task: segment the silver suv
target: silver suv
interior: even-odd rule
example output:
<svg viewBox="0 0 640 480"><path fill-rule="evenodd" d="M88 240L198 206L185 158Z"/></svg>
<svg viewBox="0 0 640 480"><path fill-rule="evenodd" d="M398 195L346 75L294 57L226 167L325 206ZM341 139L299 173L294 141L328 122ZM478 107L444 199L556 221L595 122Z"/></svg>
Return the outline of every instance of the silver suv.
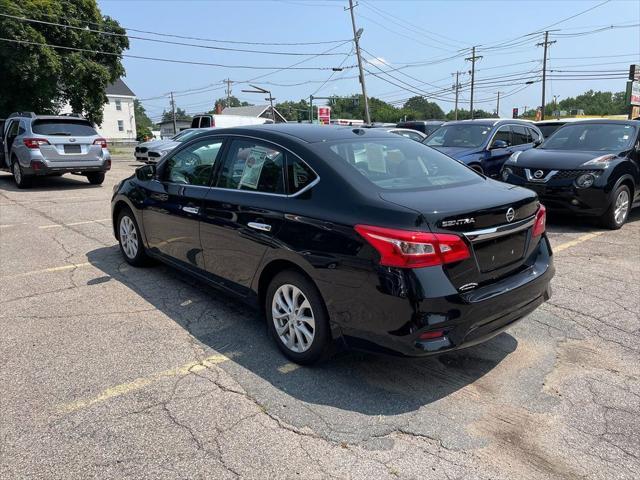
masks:
<svg viewBox="0 0 640 480"><path fill-rule="evenodd" d="M23 188L27 187L35 176L57 176L69 173L86 176L91 184L98 185L104 181L106 171L111 168L111 159L106 140L100 137L91 122L78 115L49 116L37 115L31 112L18 112L10 115L6 120L0 136L0 168L11 172L18 187Z"/></svg>

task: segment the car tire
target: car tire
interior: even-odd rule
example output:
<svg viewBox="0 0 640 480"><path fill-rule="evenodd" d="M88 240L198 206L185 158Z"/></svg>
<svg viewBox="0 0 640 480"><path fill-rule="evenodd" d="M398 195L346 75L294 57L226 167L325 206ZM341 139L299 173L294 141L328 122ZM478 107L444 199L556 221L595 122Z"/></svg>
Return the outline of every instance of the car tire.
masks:
<svg viewBox="0 0 640 480"><path fill-rule="evenodd" d="M28 188L31 184L32 179L31 176L25 175L19 162L17 159L14 159L12 163L12 168L11 170L17 187L20 189Z"/></svg>
<svg viewBox="0 0 640 480"><path fill-rule="evenodd" d="M129 208L123 208L119 213L116 226L118 234L119 247L122 255L128 263L134 266L146 266L149 262L149 258L145 250L141 237L141 233L134 215Z"/></svg>
<svg viewBox="0 0 640 480"><path fill-rule="evenodd" d="M601 222L604 227L614 230L619 229L623 226L627 219L631 208L631 195L629 187L625 185L620 185L615 191L613 195L611 204L606 212L601 218Z"/></svg>
<svg viewBox="0 0 640 480"><path fill-rule="evenodd" d="M93 172L86 175L88 180L90 184L95 185L99 185L103 183L105 179L105 173L103 172Z"/></svg>
<svg viewBox="0 0 640 480"><path fill-rule="evenodd" d="M329 357L332 351L332 342L329 325L329 321L324 302L318 289L309 279L298 272L291 270L286 270L279 273L273 278L268 287L265 298L265 310L269 332L284 355L294 362L303 365L308 365L316 363Z"/></svg>

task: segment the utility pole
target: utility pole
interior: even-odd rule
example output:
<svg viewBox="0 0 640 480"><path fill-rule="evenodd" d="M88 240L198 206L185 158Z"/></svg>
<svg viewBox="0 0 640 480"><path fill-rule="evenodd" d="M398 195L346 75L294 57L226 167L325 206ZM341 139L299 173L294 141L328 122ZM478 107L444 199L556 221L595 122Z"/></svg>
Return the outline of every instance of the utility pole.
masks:
<svg viewBox="0 0 640 480"><path fill-rule="evenodd" d="M313 95L310 95L309 99L309 123L312 124L313 124L313 99L314 99Z"/></svg>
<svg viewBox="0 0 640 480"><path fill-rule="evenodd" d="M230 103L231 89L231 85L232 81L229 79L226 80L227 86L226 93L227 97L226 108L231 107Z"/></svg>
<svg viewBox="0 0 640 480"><path fill-rule="evenodd" d="M548 37L549 31L545 31L544 42L536 44L536 46L544 46L543 68L542 89L541 117L541 121L545 119L545 98L546 78L546 74L547 56L548 46L557 42L555 41L548 42Z"/></svg>
<svg viewBox="0 0 640 480"><path fill-rule="evenodd" d="M456 79L454 87L455 91L455 98L454 119L458 121L458 108L459 88L460 87L459 80L459 76L460 72L458 70L455 74Z"/></svg>
<svg viewBox="0 0 640 480"><path fill-rule="evenodd" d="M369 105L366 90L364 73L360 48L359 43L360 35L361 37L363 31L362 29L356 30L353 0L349 0L349 8L344 8L350 10L354 40L359 70L359 77L362 89L362 93L364 98L365 120L367 124L371 124L371 119L369 109Z"/></svg>
<svg viewBox="0 0 640 480"><path fill-rule="evenodd" d="M171 101L172 115L173 127L173 131L174 135L177 134L176 117L175 103L174 99L173 92L170 92Z"/></svg>
<svg viewBox="0 0 640 480"><path fill-rule="evenodd" d="M271 91L258 86L257 86L250 84L250 86L255 90L240 90L243 92L250 93L254 93L269 94L268 98L264 98L270 102L271 112L271 116L275 124L276 119L275 118L275 112L273 106L273 100L276 100L275 99L272 95Z"/></svg>
<svg viewBox="0 0 640 480"><path fill-rule="evenodd" d="M471 80L470 103L470 109L471 119L475 118L474 117L474 107L473 103L474 99L474 91L475 69L475 62L484 57L480 56L476 56L475 51L476 53L476 48L474 45L472 48L472 56L464 59L467 61L471 61L472 67L470 72L471 76Z"/></svg>
<svg viewBox="0 0 640 480"><path fill-rule="evenodd" d="M500 117L499 109L500 103L500 91L498 91L497 93L497 97L496 114L499 119Z"/></svg>

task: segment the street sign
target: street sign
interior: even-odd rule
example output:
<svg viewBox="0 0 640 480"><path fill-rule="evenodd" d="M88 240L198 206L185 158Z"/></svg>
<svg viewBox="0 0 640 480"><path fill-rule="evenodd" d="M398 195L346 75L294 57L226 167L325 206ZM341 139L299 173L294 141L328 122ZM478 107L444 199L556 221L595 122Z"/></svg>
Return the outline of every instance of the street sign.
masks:
<svg viewBox="0 0 640 480"><path fill-rule="evenodd" d="M321 107L319 106L317 110L318 112L318 119L322 124L326 125L330 124L330 118L331 108L327 106Z"/></svg>
<svg viewBox="0 0 640 480"><path fill-rule="evenodd" d="M630 105L640 106L640 81L633 81L631 87Z"/></svg>

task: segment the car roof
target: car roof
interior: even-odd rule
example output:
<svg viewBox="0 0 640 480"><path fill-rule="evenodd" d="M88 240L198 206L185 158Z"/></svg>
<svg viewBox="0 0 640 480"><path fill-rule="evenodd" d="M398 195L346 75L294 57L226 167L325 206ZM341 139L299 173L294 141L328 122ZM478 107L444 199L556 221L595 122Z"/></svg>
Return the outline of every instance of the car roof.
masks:
<svg viewBox="0 0 640 480"><path fill-rule="evenodd" d="M610 119L600 118L602 119L590 119L580 120L579 124L612 124L629 125L639 127L640 125L640 121L634 120Z"/></svg>
<svg viewBox="0 0 640 480"><path fill-rule="evenodd" d="M568 123L578 122L582 122L591 119L579 118L562 118L560 119L554 119L544 120L533 122L537 125L546 125L559 123L563 124Z"/></svg>
<svg viewBox="0 0 640 480"><path fill-rule="evenodd" d="M446 122L443 120L411 120L409 121L402 121L397 123L397 125L407 125L416 124L435 125L440 125Z"/></svg>
<svg viewBox="0 0 640 480"><path fill-rule="evenodd" d="M325 141L335 141L349 139L356 139L365 137L370 138L383 138L393 134L388 133L385 128L361 128L354 126L318 125L291 123L279 123L275 124L266 124L224 128L220 128L204 133L192 138L192 140L201 136L213 134L228 134L245 135L249 136L258 134L267 140L286 137L293 138L306 143L315 143Z"/></svg>
<svg viewBox="0 0 640 480"><path fill-rule="evenodd" d="M83 117L72 116L62 115L38 115L35 117L17 117L20 118L30 118L34 120L67 120L80 121L84 122L91 123L90 121Z"/></svg>
<svg viewBox="0 0 640 480"><path fill-rule="evenodd" d="M453 121L449 121L444 125L464 124L468 124L472 123L475 124L493 126L505 124L516 124L526 126L532 126L536 125L532 122L527 120L514 119L488 118L482 119L472 119Z"/></svg>

